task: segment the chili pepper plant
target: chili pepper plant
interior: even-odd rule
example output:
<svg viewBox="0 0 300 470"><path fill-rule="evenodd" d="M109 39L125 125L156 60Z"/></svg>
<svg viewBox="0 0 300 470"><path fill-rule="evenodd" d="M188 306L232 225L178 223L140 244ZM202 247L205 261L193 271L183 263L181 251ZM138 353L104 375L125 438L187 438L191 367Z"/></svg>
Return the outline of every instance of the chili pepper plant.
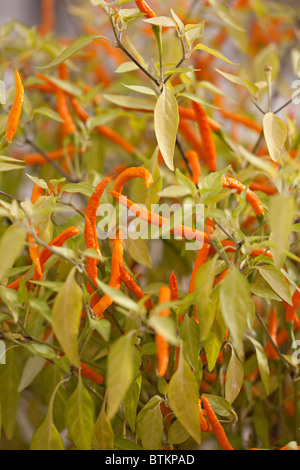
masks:
<svg viewBox="0 0 300 470"><path fill-rule="evenodd" d="M299 14L296 2L249 0L178 0L174 1L82 0L66 2L75 33L67 36L55 28L62 2L40 0L40 23L32 26L13 19L0 26L1 55L0 110L0 401L1 449L20 450L212 450L299 449L299 308L300 303L299 112L300 87Z"/></svg>

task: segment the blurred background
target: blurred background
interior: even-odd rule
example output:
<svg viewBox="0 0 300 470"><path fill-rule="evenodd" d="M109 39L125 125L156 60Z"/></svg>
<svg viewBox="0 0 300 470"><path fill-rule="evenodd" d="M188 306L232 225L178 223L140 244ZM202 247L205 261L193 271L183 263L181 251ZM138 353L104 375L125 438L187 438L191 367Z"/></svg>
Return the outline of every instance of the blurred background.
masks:
<svg viewBox="0 0 300 470"><path fill-rule="evenodd" d="M24 23L29 26L33 26L40 23L39 22L41 15L41 0L0 0L0 25L12 19L16 19ZM77 4L76 0L55 0L56 10L56 21L55 28L57 32L67 35L71 35L75 33L77 28L76 20L68 12L68 8L69 8Z"/></svg>

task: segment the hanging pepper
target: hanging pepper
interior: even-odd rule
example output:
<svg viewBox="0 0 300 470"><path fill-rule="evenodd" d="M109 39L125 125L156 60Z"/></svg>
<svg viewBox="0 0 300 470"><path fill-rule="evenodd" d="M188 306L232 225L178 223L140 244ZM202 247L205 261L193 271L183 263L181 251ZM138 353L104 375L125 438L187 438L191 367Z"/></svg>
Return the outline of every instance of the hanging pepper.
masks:
<svg viewBox="0 0 300 470"><path fill-rule="evenodd" d="M168 341L164 337L157 333L156 332L155 339L157 347L157 368L158 376L162 377L166 374L168 366L169 360L169 348ZM168 302L171 300L171 292L168 287L162 286L159 291L159 296L158 303L160 304ZM171 314L169 308L165 308L159 312L159 316L163 317L167 317Z"/></svg>
<svg viewBox="0 0 300 470"><path fill-rule="evenodd" d="M9 113L8 118L6 129L5 133L4 138L8 144L10 144L16 132L18 127L22 109L22 105L24 100L24 90L20 76L18 70L15 70L15 78L16 92L12 107Z"/></svg>

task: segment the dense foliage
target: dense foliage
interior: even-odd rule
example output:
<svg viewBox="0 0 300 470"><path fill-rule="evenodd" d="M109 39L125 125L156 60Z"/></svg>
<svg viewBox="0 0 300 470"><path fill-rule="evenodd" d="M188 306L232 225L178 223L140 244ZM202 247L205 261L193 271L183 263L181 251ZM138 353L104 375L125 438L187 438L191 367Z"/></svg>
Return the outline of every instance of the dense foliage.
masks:
<svg viewBox="0 0 300 470"><path fill-rule="evenodd" d="M299 248L299 97L300 56L297 2L252 0L130 1L81 0L70 2L69 13L79 35L69 38L55 32L54 0L42 0L41 23L33 28L14 20L1 25L0 141L0 282L0 409L1 449L135 449L297 449L299 438L298 342L300 293ZM163 214L155 215L153 205L165 203ZM129 219L123 219L127 207Z"/></svg>

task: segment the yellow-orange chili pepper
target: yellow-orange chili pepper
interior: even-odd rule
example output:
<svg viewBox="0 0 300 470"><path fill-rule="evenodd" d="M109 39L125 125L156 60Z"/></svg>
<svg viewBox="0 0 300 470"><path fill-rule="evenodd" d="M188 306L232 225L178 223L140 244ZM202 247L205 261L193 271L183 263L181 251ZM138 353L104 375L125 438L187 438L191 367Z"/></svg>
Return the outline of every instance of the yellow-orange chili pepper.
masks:
<svg viewBox="0 0 300 470"><path fill-rule="evenodd" d="M24 90L20 76L18 70L15 70L15 79L16 91L14 101L8 116L8 120L4 137L10 144L16 132L18 127L22 109L22 105L24 100Z"/></svg>
<svg viewBox="0 0 300 470"><path fill-rule="evenodd" d="M166 374L168 366L169 360L169 348L168 341L164 337L157 333L156 332L155 339L157 347L157 368L158 376L162 377ZM171 300L171 292L169 288L164 286L159 289L159 296L158 303L160 304L168 302ZM159 316L168 317L170 313L169 308L165 308L159 312Z"/></svg>

